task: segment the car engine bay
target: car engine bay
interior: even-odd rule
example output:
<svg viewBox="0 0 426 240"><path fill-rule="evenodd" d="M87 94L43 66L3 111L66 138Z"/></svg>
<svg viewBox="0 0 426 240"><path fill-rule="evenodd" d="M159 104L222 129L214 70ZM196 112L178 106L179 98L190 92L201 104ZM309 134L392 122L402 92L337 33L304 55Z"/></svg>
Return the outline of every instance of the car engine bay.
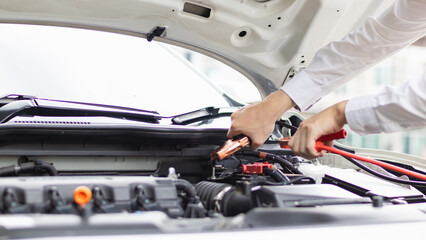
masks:
<svg viewBox="0 0 426 240"><path fill-rule="evenodd" d="M214 231L266 227L279 227L332 224L374 223L408 221L425 221L426 189L423 185L411 186L406 184L394 183L367 174L349 162L343 167L344 158L331 154L319 159L307 160L294 155L290 149L281 149L273 139L265 143L258 152L245 148L220 161L210 159L210 153L223 143L226 129L202 129L190 127L165 128L161 127L108 124L83 123L71 118L53 123L51 118L38 117L30 121L24 117L19 117L0 126L1 145L0 150L0 225L8 231L8 237L20 237L28 235L43 236L43 231L66 231L71 235L95 233L100 226L108 233L136 231L161 232L196 232L208 230ZM77 203L76 194L88 199L83 203ZM75 192L80 187L88 188L88 192ZM22 228L23 219L29 223ZM374 169L390 175L386 170ZM407 177L396 176L409 181Z"/></svg>

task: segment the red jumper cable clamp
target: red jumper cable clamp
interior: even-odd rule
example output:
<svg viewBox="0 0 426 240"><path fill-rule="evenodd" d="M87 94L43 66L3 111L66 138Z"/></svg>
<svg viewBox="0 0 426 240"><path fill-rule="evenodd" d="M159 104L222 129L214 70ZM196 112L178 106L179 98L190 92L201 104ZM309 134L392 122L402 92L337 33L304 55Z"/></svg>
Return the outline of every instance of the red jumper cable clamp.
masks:
<svg viewBox="0 0 426 240"><path fill-rule="evenodd" d="M334 133L322 136L318 139L317 138L317 142L325 142L338 139L342 139L346 138L347 134L347 130L343 129L339 131ZM282 138L278 140L281 148L290 149L289 145L288 147L288 142L290 141L291 137L285 137L287 138Z"/></svg>

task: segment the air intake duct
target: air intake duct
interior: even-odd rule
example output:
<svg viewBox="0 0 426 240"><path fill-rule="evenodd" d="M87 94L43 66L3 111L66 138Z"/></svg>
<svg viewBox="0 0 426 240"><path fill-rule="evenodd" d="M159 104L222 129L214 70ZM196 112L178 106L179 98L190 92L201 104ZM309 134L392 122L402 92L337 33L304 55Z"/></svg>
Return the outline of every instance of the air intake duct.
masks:
<svg viewBox="0 0 426 240"><path fill-rule="evenodd" d="M228 184L203 181L198 183L195 187L197 194L207 210L212 211L219 212L226 216L234 216L241 213L245 213L252 209L252 203L251 199L250 186L248 182L239 182L235 187Z"/></svg>

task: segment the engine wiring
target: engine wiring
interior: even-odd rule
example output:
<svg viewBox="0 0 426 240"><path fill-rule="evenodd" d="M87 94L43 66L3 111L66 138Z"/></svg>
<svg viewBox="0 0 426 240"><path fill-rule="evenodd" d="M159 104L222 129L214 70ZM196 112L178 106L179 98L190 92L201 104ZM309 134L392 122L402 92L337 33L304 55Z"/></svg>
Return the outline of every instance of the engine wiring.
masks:
<svg viewBox="0 0 426 240"><path fill-rule="evenodd" d="M344 150L347 149L338 149L334 147L327 146L322 143L322 141L317 141L315 149L319 151L323 150L337 154L341 156L360 168L369 173L377 177L390 181L403 184L409 184L407 185L426 187L426 175L421 173L416 172L397 166L377 160L367 158L356 155L353 153ZM425 181L407 180L390 177L375 171L360 163L358 161L366 162L377 165L386 169L390 170L413 177L418 179L425 180ZM298 127L282 122L284 121L277 121L276 123L281 126L296 131ZM343 138L347 136L344 134Z"/></svg>

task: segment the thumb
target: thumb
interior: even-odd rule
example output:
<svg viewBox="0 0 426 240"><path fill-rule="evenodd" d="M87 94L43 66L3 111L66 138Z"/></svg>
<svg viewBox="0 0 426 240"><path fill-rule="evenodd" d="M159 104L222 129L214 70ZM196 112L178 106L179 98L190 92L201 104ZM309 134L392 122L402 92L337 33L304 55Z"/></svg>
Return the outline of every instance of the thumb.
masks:
<svg viewBox="0 0 426 240"><path fill-rule="evenodd" d="M324 142L324 145L328 146L333 147L334 143L334 140L332 140ZM327 153L330 151L327 151L323 150L322 153L325 154L323 153Z"/></svg>
<svg viewBox="0 0 426 240"><path fill-rule="evenodd" d="M232 127L228 130L227 134L227 138L232 138L236 136L241 134L241 132L235 131Z"/></svg>

